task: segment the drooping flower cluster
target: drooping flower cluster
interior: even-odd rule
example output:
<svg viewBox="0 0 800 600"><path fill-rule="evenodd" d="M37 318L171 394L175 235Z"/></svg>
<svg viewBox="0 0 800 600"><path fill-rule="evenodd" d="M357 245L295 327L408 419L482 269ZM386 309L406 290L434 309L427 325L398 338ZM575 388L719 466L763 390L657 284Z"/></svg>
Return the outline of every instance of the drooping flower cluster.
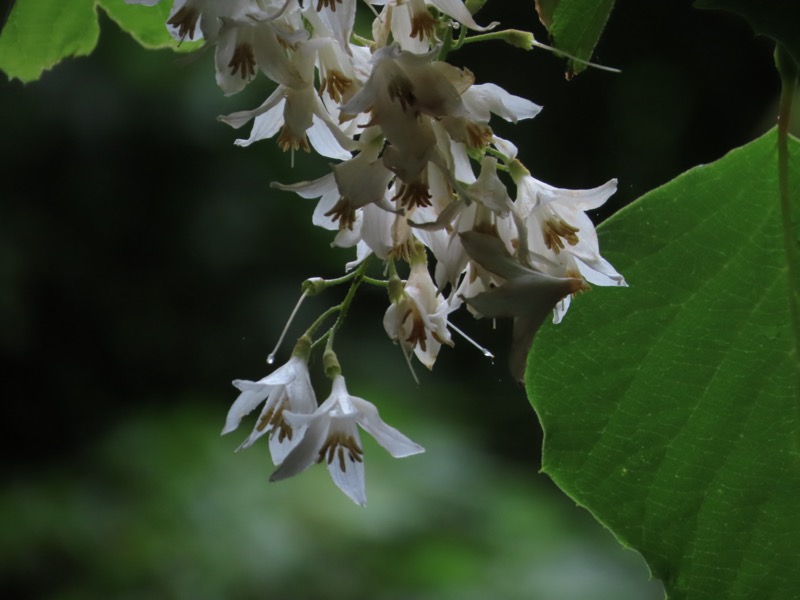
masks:
<svg viewBox="0 0 800 600"><path fill-rule="evenodd" d="M408 362L413 356L430 369L443 345L453 345L449 315L463 305L477 317L514 319L510 366L517 380L523 377L526 356L536 331L551 311L557 323L565 316L571 297L591 285L625 285L624 279L601 257L594 227L586 212L603 204L616 188L615 179L591 190L557 189L535 179L517 158L517 147L494 134L489 122L493 115L513 123L536 116L540 107L491 83L476 84L471 71L448 64L445 56L465 40L467 31L487 31L475 21L462 0L370 0L362 3L375 13L370 39L354 32L357 0L191 0L175 0L166 25L176 39L201 39L214 48L217 81L227 96L241 90L261 72L278 86L259 107L219 117L237 130L252 122L248 137L235 141L240 146L275 137L282 150L312 150L337 162L317 180L273 185L317 201L312 223L336 233L332 245L355 248L355 259L346 266L353 291L365 278L365 264L374 256L388 266L389 305L383 323L389 338L399 344ZM396 458L422 452L422 448L381 421L373 405L348 393L337 362L326 371L333 381L330 398L318 406L308 374L307 361L319 320L303 335L290 362L258 382L234 381L241 394L231 408L223 434L235 429L243 417L264 402L261 416L242 448L269 434L275 481L298 473L314 462L326 462L336 484L356 502L365 503L363 455L356 424L370 433ZM326 340L326 356L333 357L333 340L348 305L336 306L340 319L316 341ZM309 280L304 288L307 295L326 287L324 280ZM404 262L409 266L405 281L397 273ZM160 0L125 0L151 6ZM499 174L505 171L513 192Z"/></svg>

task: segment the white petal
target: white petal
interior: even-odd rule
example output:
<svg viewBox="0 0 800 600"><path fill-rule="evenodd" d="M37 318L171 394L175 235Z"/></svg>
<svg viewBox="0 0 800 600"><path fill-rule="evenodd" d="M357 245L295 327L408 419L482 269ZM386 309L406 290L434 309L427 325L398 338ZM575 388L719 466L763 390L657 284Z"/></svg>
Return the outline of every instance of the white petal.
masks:
<svg viewBox="0 0 800 600"><path fill-rule="evenodd" d="M319 16L333 34L335 39L343 49L347 52L349 48L349 41L353 30L356 11L356 1L345 0L342 4L339 5L335 12L326 6L320 11Z"/></svg>
<svg viewBox="0 0 800 600"><path fill-rule="evenodd" d="M359 414L357 421L362 428L373 436L373 438L395 458L400 458L424 452L424 448L411 440L396 429L386 424L380 417L377 409L372 403L360 398L351 395L350 399Z"/></svg>
<svg viewBox="0 0 800 600"><path fill-rule="evenodd" d="M270 454L273 462L276 466L280 465L284 462L286 457L302 440L304 436L306 427L300 427L298 428L293 428L291 439L286 437L281 441L279 435L270 435L269 442Z"/></svg>
<svg viewBox="0 0 800 600"><path fill-rule="evenodd" d="M363 222L361 228L361 237L366 245L382 260L386 260L390 251L393 247L392 234L392 225L396 218L396 216L374 204L369 204L363 208Z"/></svg>
<svg viewBox="0 0 800 600"><path fill-rule="evenodd" d="M454 175L457 180L463 182L470 184L476 180L465 144L458 142L452 142L451 149L454 162Z"/></svg>
<svg viewBox="0 0 800 600"><path fill-rule="evenodd" d="M491 83L473 85L464 95L464 101L470 111L476 114L482 122L489 122L489 112L493 113L508 121L515 123L520 120L533 118L541 111L542 107L528 100L509 93L499 86Z"/></svg>
<svg viewBox="0 0 800 600"><path fill-rule="evenodd" d="M328 194L335 193L338 197L338 192L333 173L329 173L324 176L315 180L303 181L292 184L284 184L277 182L272 182L271 187L286 191L290 191L296 193L302 197L308 199L318 198Z"/></svg>
<svg viewBox="0 0 800 600"><path fill-rule="evenodd" d="M366 506L365 476L364 473L364 463L352 460L347 456L344 457L344 470L342 470L338 455L327 465L328 470L334 483L352 500L357 504L361 506ZM349 431L358 446L362 447L359 435L353 424L352 431ZM334 422L340 419L333 418Z"/></svg>
<svg viewBox="0 0 800 600"><path fill-rule="evenodd" d="M366 258L372 254L372 252L368 245L362 241L357 244L357 255L355 260L347 263L346 262L345 269L348 273L351 271L363 262Z"/></svg>
<svg viewBox="0 0 800 600"><path fill-rule="evenodd" d="M256 390L242 391L231 406L227 415L225 424L221 434L224 435L238 428L242 418L251 412L262 402L267 398L272 388L268 386L261 386ZM234 385L239 381L237 380Z"/></svg>
<svg viewBox="0 0 800 600"><path fill-rule="evenodd" d="M339 143L336 136L332 132L330 128L325 122L314 114L312 127L307 130L307 136L310 143L316 152L322 156L339 160L347 160L351 158L351 153L344 149Z"/></svg>
<svg viewBox="0 0 800 600"><path fill-rule="evenodd" d="M507 158L512 159L516 157L518 153L518 148L513 143L498 136L494 135L492 139L492 145Z"/></svg>
<svg viewBox="0 0 800 600"><path fill-rule="evenodd" d="M438 8L443 12L470 28L477 31L487 31L495 27L498 23L494 22L485 27L478 26L462 0L428 0L430 4Z"/></svg>
<svg viewBox="0 0 800 600"><path fill-rule="evenodd" d="M300 473L316 462L320 448L327 436L331 419L324 415L311 421L301 440L286 456L270 477L270 481L279 481Z"/></svg>

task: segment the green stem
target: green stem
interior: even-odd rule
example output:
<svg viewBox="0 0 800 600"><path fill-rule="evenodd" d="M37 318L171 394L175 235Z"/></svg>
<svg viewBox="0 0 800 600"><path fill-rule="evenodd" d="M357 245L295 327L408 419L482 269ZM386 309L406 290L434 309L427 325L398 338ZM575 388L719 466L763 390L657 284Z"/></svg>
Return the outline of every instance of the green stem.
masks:
<svg viewBox="0 0 800 600"><path fill-rule="evenodd" d="M437 57L437 61L444 61L452 49L454 44L452 34L452 27L448 26L446 30L445 37L440 51Z"/></svg>
<svg viewBox="0 0 800 600"><path fill-rule="evenodd" d="M494 32L472 35L462 40L459 45L486 41L497 40L505 41L508 29Z"/></svg>
<svg viewBox="0 0 800 600"><path fill-rule="evenodd" d="M389 282L386 280L381 280L365 276L362 278L362 282L368 284L379 287L383 287L383 288L387 287Z"/></svg>
<svg viewBox="0 0 800 600"><path fill-rule="evenodd" d="M779 190L787 268L791 322L795 345L795 356L797 363L798 390L800 390L800 311L798 307L798 301L800 282L800 265L798 265L798 249L793 225L790 186L788 141L794 93L800 80L797 63L779 43L776 49L776 65L781 77L781 90L778 120L778 166Z"/></svg>
<svg viewBox="0 0 800 600"><path fill-rule="evenodd" d="M351 284L345 297L341 303L328 309L318 317L307 331L306 335L312 336L314 331L330 316L335 313L338 313L337 319L327 332L313 343L311 349L313 351L325 340L328 351L332 348L333 340L335 334L341 326L346 318L348 310L357 290L359 286L365 279L369 279L376 284L384 285L380 281L365 277L365 273L369 262L369 257L360 264L356 270L344 277L339 279L346 281L351 280Z"/></svg>
<svg viewBox="0 0 800 600"><path fill-rule="evenodd" d="M329 308L320 315L309 327L306 331L305 335L312 337L317 328L326 320L332 315L340 311L341 305L337 305ZM316 342L313 344L316 345ZM324 335L321 337L325 337Z"/></svg>

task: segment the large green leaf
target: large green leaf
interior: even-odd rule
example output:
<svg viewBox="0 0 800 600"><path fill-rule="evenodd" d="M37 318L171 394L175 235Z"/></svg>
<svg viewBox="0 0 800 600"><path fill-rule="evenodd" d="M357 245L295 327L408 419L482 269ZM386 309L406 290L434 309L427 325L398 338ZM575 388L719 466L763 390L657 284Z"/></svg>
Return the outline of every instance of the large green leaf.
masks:
<svg viewBox="0 0 800 600"><path fill-rule="evenodd" d="M46 71L68 57L89 55L96 46L99 35L99 29L96 5L100 5L118 25L146 48L170 48L188 51L198 47L199 42L179 44L168 34L165 24L171 3L165 2L153 7L125 4L123 0L17 0L0 35L0 70L6 73L9 78L17 78L24 82L36 81Z"/></svg>
<svg viewBox="0 0 800 600"><path fill-rule="evenodd" d="M51 68L66 57L88 55L96 45L100 33L94 6L96 0L17 0L0 35L0 69L10 77L28 82L39 78L44 70Z"/></svg>
<svg viewBox="0 0 800 600"><path fill-rule="evenodd" d="M546 2L537 2L537 9L543 22L547 25L552 39L552 43L556 48L584 61L590 60L595 47L604 28L614 4L614 0L558 0L554 2L550 0ZM571 77L585 69L586 65L569 59L567 75Z"/></svg>
<svg viewBox="0 0 800 600"><path fill-rule="evenodd" d="M597 289L577 299L563 324L541 330L528 364L527 390L545 431L543 469L564 491L646 558L654 575L663 580L671 600L800 599L800 397L797 340L791 326L787 267L777 180L776 135L774 131L709 165L695 168L629 206L599 229L606 255L628 278L630 289ZM794 215L800 215L800 143L790 139Z"/></svg>

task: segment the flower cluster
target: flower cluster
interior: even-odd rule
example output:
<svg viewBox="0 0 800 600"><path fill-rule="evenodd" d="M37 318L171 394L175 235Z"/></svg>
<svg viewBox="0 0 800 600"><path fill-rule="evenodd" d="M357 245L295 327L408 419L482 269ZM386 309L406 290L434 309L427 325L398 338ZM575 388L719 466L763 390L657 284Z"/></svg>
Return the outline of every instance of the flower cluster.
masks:
<svg viewBox="0 0 800 600"><path fill-rule="evenodd" d="M202 39L215 50L216 80L226 95L235 94L261 73L278 86L259 107L219 117L237 130L252 122L249 136L234 142L242 147L274 136L283 151L312 150L335 161L329 172L314 180L273 186L317 201L312 223L336 233L332 245L355 248L355 259L345 266L350 275L331 282L312 278L303 285L306 296L335 283L350 282L352 294L363 281L386 286L390 303L384 318L385 330L411 364L413 357L431 369L442 346L453 344L449 314L463 306L476 317L514 319L510 363L514 378L522 379L527 353L538 328L551 312L558 323L568 309L571 297L592 284L624 286L624 278L600 255L594 227L586 212L603 204L616 188L615 179L591 190L556 189L534 178L518 159L516 145L495 135L489 123L493 116L513 123L536 116L540 107L491 83L476 83L472 72L446 62L447 54L469 41L470 32L486 32L496 24L480 27L462 0L366 0L375 17L369 38L354 32L357 0L185 0L175 0L166 26L177 39ZM365 503L363 454L356 423L397 458L424 450L381 420L373 404L349 394L333 351L333 339L350 305L348 300L325 313L300 339L289 362L258 382L234 381L241 393L231 408L223 433L236 429L242 417L264 402L259 420L242 448L268 433L276 480L297 474L314 462L326 462L335 483L357 503ZM308 374L308 354L323 341L332 392L319 407ZM380 282L366 277L366 265L373 256L382 262L389 279ZM323 319L335 314L337 322L317 340L312 339ZM126 0L151 6L160 0Z"/></svg>

